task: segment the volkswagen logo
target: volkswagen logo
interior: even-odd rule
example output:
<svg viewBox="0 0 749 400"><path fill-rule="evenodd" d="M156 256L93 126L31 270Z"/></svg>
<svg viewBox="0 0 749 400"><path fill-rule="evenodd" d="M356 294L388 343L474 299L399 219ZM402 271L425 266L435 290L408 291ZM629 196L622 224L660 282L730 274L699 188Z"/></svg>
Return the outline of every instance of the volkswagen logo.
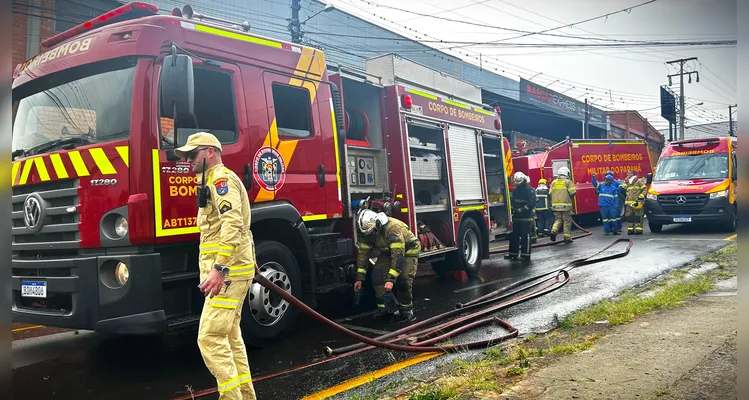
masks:
<svg viewBox="0 0 749 400"><path fill-rule="evenodd" d="M687 199L686 198L684 195L678 195L676 199L676 203L681 205L685 204Z"/></svg>
<svg viewBox="0 0 749 400"><path fill-rule="evenodd" d="M42 229L45 208L42 199L38 194L35 193L28 196L24 202L23 209L24 222L27 228L33 233L37 233Z"/></svg>

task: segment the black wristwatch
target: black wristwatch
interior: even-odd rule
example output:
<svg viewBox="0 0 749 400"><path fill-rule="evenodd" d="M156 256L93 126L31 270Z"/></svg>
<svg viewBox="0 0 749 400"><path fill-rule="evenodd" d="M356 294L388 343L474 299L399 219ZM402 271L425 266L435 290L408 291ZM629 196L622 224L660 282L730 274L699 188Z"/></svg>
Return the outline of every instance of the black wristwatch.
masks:
<svg viewBox="0 0 749 400"><path fill-rule="evenodd" d="M214 264L214 269L216 269L222 276L226 276L229 274L230 270L230 268L226 266L218 264Z"/></svg>

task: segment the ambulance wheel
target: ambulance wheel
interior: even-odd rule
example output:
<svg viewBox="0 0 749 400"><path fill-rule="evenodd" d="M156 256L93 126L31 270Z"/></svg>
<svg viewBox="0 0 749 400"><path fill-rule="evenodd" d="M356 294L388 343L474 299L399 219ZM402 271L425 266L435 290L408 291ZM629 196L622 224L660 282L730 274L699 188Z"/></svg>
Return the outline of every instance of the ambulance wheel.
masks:
<svg viewBox="0 0 749 400"><path fill-rule="evenodd" d="M661 224L651 222L653 221L648 220L648 224L649 230L653 233L660 233L662 230L663 225Z"/></svg>
<svg viewBox="0 0 749 400"><path fill-rule="evenodd" d="M264 347L272 343L291 329L298 316L298 310L280 297L258 283L254 283L250 288L243 306L242 313L241 328L244 339L247 345L255 347ZM296 259L288 248L279 242L271 241L257 241L255 245L256 259L256 274L260 274L273 283L289 292L296 298L302 298L302 289L300 272Z"/></svg>

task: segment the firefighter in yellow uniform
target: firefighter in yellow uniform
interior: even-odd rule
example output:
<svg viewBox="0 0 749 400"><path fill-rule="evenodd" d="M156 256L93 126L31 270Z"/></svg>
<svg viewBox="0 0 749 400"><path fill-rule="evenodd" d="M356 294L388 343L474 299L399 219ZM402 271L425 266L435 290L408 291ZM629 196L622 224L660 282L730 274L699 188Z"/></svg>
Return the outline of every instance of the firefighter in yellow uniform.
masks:
<svg viewBox="0 0 749 400"><path fill-rule="evenodd" d="M371 278L377 300L378 309L373 318L377 319L397 313L409 321L414 321L412 288L418 265L418 256L421 250L419 239L414 235L406 224L381 212L366 209L359 212L357 219L357 225L361 236L358 244L357 269L357 276L354 290L360 290L370 264L369 259L376 253L377 259L373 268ZM392 295L393 286L397 282L397 298Z"/></svg>
<svg viewBox="0 0 749 400"><path fill-rule="evenodd" d="M643 216L644 212L643 208L645 200L647 186L639 179L638 179L634 171L629 171L624 182L619 186L625 193L625 218L629 223L627 234L630 235L634 234L639 235L643 234Z"/></svg>
<svg viewBox="0 0 749 400"><path fill-rule="evenodd" d="M572 243L571 234L571 230L572 220L571 215L573 203L572 203L576 190L574 184L570 178L570 170L566 167L560 167L557 178L552 181L549 193L551 200L551 208L554 213L555 219L550 234L551 240L556 242L556 236L563 227L564 243Z"/></svg>
<svg viewBox="0 0 749 400"><path fill-rule="evenodd" d="M197 342L206 366L216 379L221 400L241 400L256 399L246 350L240 328L242 306L255 275L255 255L253 238L250 229L250 205L245 188L237 175L223 165L221 158L221 144L211 133L200 132L190 136L184 146L175 150L175 155L189 159L200 183L205 172L205 187L199 187L198 198L207 197L205 204L200 204L197 219L200 235L200 254L199 259L201 283L199 287L206 297L200 320Z"/></svg>

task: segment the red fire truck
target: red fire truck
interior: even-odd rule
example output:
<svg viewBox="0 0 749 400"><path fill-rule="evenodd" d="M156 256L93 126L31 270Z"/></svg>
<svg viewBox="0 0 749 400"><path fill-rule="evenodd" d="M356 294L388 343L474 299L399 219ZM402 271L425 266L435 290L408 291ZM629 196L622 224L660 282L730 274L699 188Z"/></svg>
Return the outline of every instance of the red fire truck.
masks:
<svg viewBox="0 0 749 400"><path fill-rule="evenodd" d="M574 199L574 217L578 222L595 223L600 217L600 210L598 206L598 198L592 185L592 173L596 172L598 181L602 181L607 171L612 171L615 179L622 181L629 170L635 171L639 177L644 178L653 170L649 149L645 141L637 139L568 139L553 146L545 151L513 158L513 167L529 176L534 188L541 177L545 178L550 184L562 166L570 169L577 193Z"/></svg>
<svg viewBox="0 0 749 400"><path fill-rule="evenodd" d="M13 98L17 113L14 120L12 184L13 191L12 236L13 313L14 321L123 334L152 334L197 324L204 297L196 288L198 275L196 183L200 180L172 151L196 131L211 131L223 144L223 162L243 179L252 205L252 230L256 242L257 272L313 306L317 294L350 287L355 273L355 214L359 208L377 206L409 224L414 233L429 228L438 240L425 247L420 257L439 271L458 267L474 275L488 256L490 236L509 230L507 173L511 168L508 142L502 136L499 112L481 104L481 89L396 56L387 55L367 60L365 70L339 67L329 75L323 51L252 34L247 23L236 29L215 18L203 16L198 21L190 7L160 16L156 6L134 1L43 42L47 50L14 70ZM242 326L249 343L261 346L290 329L298 313L257 283L246 298Z"/></svg>

